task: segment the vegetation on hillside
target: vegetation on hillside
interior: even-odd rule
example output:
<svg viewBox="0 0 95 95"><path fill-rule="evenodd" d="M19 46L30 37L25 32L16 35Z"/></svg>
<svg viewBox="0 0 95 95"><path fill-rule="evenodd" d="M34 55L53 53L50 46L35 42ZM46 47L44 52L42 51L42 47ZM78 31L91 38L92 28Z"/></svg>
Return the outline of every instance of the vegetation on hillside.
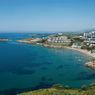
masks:
<svg viewBox="0 0 95 95"><path fill-rule="evenodd" d="M21 95L95 95L95 83L92 83L90 86L90 88L87 88L86 85L84 85L79 89L70 89L68 85L67 85L63 87L62 85L58 84L53 85L52 88L44 89L37 90L24 93L18 94Z"/></svg>

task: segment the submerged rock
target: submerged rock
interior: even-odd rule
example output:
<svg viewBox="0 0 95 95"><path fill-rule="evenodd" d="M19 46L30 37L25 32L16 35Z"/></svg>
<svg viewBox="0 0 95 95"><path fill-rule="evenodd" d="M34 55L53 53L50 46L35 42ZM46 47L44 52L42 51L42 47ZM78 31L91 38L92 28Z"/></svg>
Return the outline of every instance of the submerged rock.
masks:
<svg viewBox="0 0 95 95"><path fill-rule="evenodd" d="M59 65L59 67L58 65L56 69L62 69L63 67L63 65Z"/></svg>

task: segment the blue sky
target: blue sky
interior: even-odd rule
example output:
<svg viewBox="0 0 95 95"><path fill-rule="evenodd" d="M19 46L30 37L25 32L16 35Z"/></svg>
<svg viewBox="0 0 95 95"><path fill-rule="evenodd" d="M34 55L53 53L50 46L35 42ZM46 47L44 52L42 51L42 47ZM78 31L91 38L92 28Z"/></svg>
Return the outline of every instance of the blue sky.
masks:
<svg viewBox="0 0 95 95"><path fill-rule="evenodd" d="M80 31L90 29L94 29L95 27L95 0L0 0L0 32L4 31L9 32L58 32L75 31Z"/></svg>

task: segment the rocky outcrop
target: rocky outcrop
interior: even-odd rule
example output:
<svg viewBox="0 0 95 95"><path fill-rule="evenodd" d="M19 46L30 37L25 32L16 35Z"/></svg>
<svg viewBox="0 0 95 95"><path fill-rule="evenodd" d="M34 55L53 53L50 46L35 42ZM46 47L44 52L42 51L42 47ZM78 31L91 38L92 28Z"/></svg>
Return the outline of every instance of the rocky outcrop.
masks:
<svg viewBox="0 0 95 95"><path fill-rule="evenodd" d="M10 41L6 38L0 38L0 41Z"/></svg>
<svg viewBox="0 0 95 95"><path fill-rule="evenodd" d="M92 61L90 62L85 63L85 66L92 68L95 68L95 62Z"/></svg>

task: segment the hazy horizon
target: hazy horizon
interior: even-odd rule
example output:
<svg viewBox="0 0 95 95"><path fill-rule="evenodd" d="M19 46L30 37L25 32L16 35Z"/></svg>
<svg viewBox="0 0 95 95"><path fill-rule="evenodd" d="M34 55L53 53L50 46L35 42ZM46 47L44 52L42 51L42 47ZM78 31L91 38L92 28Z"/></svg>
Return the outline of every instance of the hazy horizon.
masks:
<svg viewBox="0 0 95 95"><path fill-rule="evenodd" d="M78 32L87 31L95 29L95 18L94 20L95 14L95 8L94 3L95 5L95 0L14 0L16 1L10 0L0 0L0 32L43 32L41 33L46 32L52 33L55 32Z"/></svg>

